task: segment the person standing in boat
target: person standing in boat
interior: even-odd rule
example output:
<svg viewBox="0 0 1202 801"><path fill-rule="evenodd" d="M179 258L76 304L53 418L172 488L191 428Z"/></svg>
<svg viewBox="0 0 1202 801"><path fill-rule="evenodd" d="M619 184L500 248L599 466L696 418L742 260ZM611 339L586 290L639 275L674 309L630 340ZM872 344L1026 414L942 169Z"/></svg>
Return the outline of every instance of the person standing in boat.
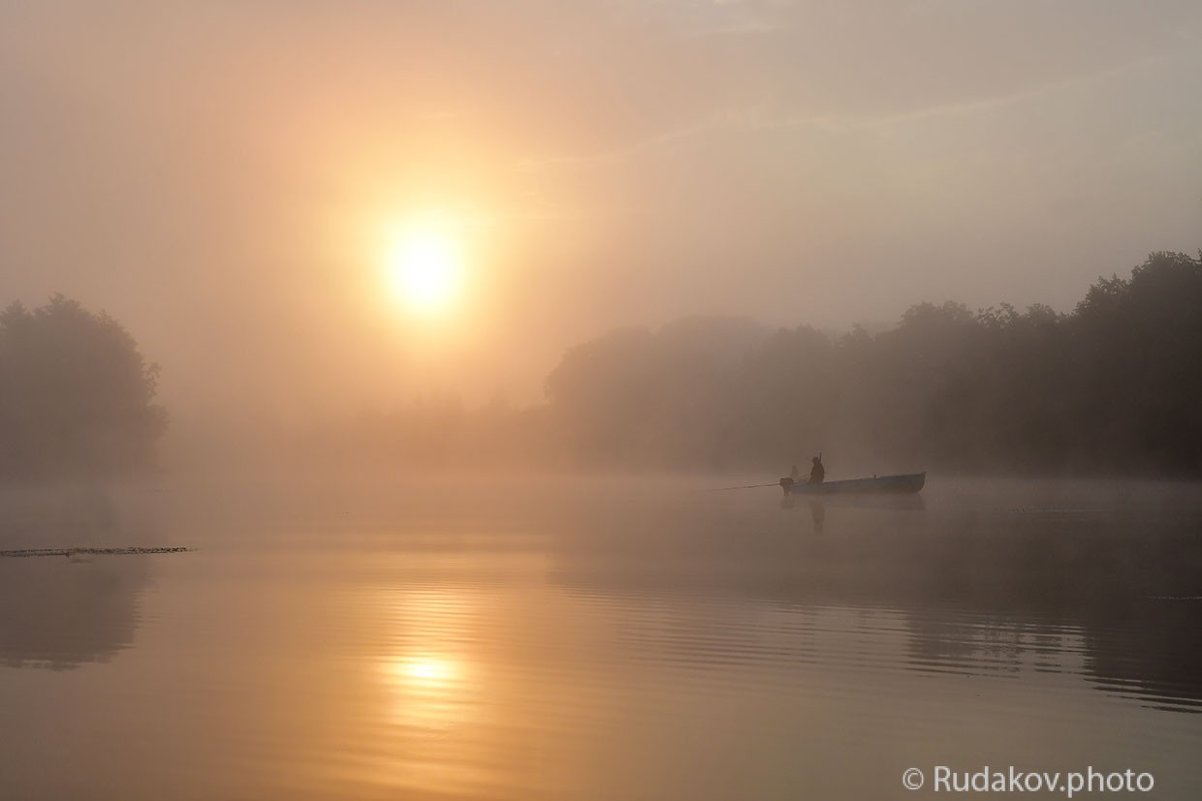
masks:
<svg viewBox="0 0 1202 801"><path fill-rule="evenodd" d="M809 484L814 485L823 483L825 476L825 470L822 461L821 451L817 456L812 458L812 466L809 480Z"/></svg>

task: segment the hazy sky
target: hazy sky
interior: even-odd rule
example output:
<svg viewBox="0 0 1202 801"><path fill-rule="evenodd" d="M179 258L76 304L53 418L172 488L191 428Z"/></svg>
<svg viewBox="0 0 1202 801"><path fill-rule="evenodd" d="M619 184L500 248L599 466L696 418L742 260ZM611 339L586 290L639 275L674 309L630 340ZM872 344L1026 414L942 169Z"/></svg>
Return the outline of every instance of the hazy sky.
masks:
<svg viewBox="0 0 1202 801"><path fill-rule="evenodd" d="M1197 250L1202 244L1202 4L1194 0L943 0L811 1L561 0L497 2L30 2L0 3L0 300L37 304L57 290L121 319L163 369L164 398L178 411L250 405L291 413L429 391L530 400L565 346L622 324L658 325L689 313L724 313L832 328L892 322L912 302L950 298L976 305L1046 301L1066 311L1099 273L1124 272L1154 249ZM389 231L435 213L453 221L464 255L463 293L438 316L415 320L391 292L382 254Z"/></svg>

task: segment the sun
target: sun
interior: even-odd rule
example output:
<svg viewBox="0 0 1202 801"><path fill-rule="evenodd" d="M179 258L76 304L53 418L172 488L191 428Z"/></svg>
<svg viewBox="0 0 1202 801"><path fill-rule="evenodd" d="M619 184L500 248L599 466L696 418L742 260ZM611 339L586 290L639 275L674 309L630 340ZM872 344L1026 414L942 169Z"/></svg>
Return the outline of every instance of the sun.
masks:
<svg viewBox="0 0 1202 801"><path fill-rule="evenodd" d="M387 258L387 267L392 287L399 299L413 312L424 315L433 315L446 311L459 293L462 274L462 247L450 225L442 221L425 221L407 226L391 245Z"/></svg>

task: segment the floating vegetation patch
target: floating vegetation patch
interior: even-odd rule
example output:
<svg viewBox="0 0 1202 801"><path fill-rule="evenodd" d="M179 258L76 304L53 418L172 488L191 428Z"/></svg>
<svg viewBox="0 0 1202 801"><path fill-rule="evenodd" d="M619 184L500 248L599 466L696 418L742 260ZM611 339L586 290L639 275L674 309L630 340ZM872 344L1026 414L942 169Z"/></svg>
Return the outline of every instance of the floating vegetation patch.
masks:
<svg viewBox="0 0 1202 801"><path fill-rule="evenodd" d="M132 547L115 547L103 548L89 547L67 548L44 548L0 550L0 557L13 558L48 556L56 556L71 557L83 555L143 555L187 552L192 550L185 546L134 546Z"/></svg>

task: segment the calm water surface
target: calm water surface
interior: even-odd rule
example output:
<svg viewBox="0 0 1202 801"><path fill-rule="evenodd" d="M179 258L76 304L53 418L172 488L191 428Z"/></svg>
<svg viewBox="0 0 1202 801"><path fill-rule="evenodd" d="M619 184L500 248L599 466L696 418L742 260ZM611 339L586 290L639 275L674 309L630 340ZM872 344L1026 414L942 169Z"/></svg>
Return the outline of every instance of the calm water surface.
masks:
<svg viewBox="0 0 1202 801"><path fill-rule="evenodd" d="M0 559L0 799L671 799L675 800L913 798L948 795L902 789L904 769L1007 767L1040 771L1132 770L1156 777L1151 798L1202 798L1202 492L1196 484L942 481L933 477L921 499L836 499L782 507L776 490L703 493L718 482L232 482L105 491L11 492L1 499L0 546L186 544L198 550L180 555Z"/></svg>

